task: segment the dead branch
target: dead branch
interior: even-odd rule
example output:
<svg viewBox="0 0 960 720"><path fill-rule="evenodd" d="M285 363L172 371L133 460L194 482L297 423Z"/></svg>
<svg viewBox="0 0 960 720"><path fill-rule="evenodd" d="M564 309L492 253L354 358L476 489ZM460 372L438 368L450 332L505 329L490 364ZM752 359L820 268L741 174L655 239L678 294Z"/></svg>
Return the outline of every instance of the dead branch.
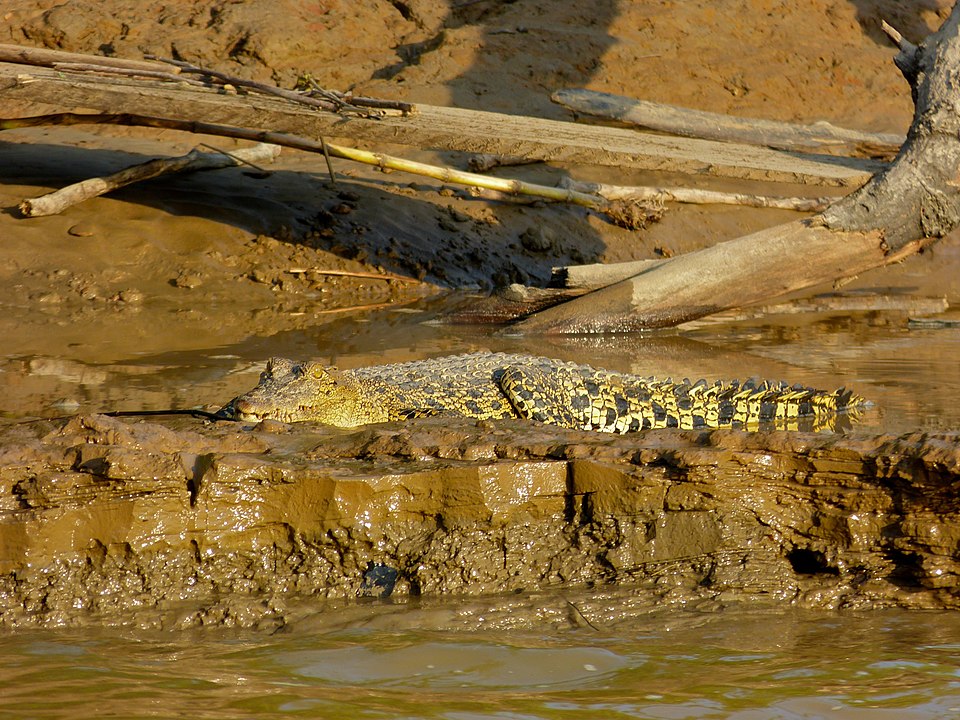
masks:
<svg viewBox="0 0 960 720"><path fill-rule="evenodd" d="M751 118L744 118L640 100L600 92L578 89L557 90L551 97L553 101L576 112L612 119L635 126L681 136L758 145L785 150L812 151L842 151L859 154L891 156L896 153L904 139L902 135L871 133L837 127L826 122L805 125Z"/></svg>
<svg viewBox="0 0 960 720"><path fill-rule="evenodd" d="M376 117L379 110L369 104L365 109L348 101L344 95L324 90L310 94L294 90L290 90L267 84L234 76L218 71L194 65L188 62L147 55L149 59L175 66L182 72L201 75L235 87L242 87L302 104L312 106L336 113L350 112L369 117ZM408 111L413 107L404 102L403 106ZM386 101L379 101L382 107L387 104ZM397 109L401 109L397 103L392 105Z"/></svg>
<svg viewBox="0 0 960 720"><path fill-rule="evenodd" d="M811 218L768 229L695 252L671 258L651 270L533 315L507 329L509 333L581 334L603 332L631 332L671 326L733 307L759 302L816 284L855 274L885 263L881 232L845 233L830 231Z"/></svg>
<svg viewBox="0 0 960 720"><path fill-rule="evenodd" d="M364 279L372 279L386 281L394 281L408 283L421 283L422 281L418 279L389 273L381 273L362 271L354 271L327 269L311 268L303 269L299 268L287 270L292 274L304 273L327 276L333 276L348 277Z"/></svg>
<svg viewBox="0 0 960 720"><path fill-rule="evenodd" d="M26 217L38 217L56 214L71 206L137 182L169 174L227 167L247 163L271 162L279 154L280 148L275 145L261 144L251 148L240 149L227 153L204 153L194 150L182 157L157 159L130 167L108 176L88 179L37 198L26 199L19 204L19 211Z"/></svg>
<svg viewBox="0 0 960 720"><path fill-rule="evenodd" d="M568 177L561 180L561 187L596 195L611 201L618 200L628 200L638 202L674 202L692 204L725 204L763 208L771 208L810 212L823 211L835 198L815 198L777 197L739 193L731 193L691 188L639 186L624 186L576 181Z"/></svg>
<svg viewBox="0 0 960 720"><path fill-rule="evenodd" d="M217 123L227 116L235 127L273 128L304 137L345 137L362 142L401 144L446 151L498 153L551 161L684 172L708 172L712 175L818 185L859 186L884 165L873 160L819 156L799 157L795 154L739 144L667 137L625 129L594 126L458 108L448 108L417 104L416 112L401 116L388 114L374 118L353 114L339 114L257 93L239 97L177 83L142 80L116 80L89 73L61 72L36 66L26 73L23 65L0 63L0 101L44 103L60 107L82 107L101 112L177 118L185 123Z"/></svg>
<svg viewBox="0 0 960 720"><path fill-rule="evenodd" d="M945 297L928 297L871 293L855 294L826 294L779 303L723 311L685 323L685 328L690 329L739 321L759 319L773 315L822 314L885 312L896 312L913 315L936 315L947 311L950 305ZM584 295L588 289L552 288L542 289L513 285L490 296L478 299L443 316L439 321L450 324L485 325L504 325ZM927 323L931 327L944 327L944 321L931 319ZM911 326L919 327L921 323L911 317ZM654 263L659 261L639 261Z"/></svg>
<svg viewBox="0 0 960 720"><path fill-rule="evenodd" d="M954 77L960 72L960 7L957 3L946 23L915 52L917 72L913 89L916 105L915 121L894 163L864 186L812 218L774 227L670 260L652 270L529 317L510 328L513 333L582 333L631 331L670 326L735 307L762 302L776 296L826 282L834 282L901 259L944 236L960 224L960 154Z"/></svg>
<svg viewBox="0 0 960 720"><path fill-rule="evenodd" d="M152 70L139 68L117 67L95 63L54 62L52 67L58 70L80 72L88 72L117 75L131 77L143 77L180 82L197 86L204 86L203 82L177 74L176 72L164 70Z"/></svg>
<svg viewBox="0 0 960 720"><path fill-rule="evenodd" d="M187 122L170 119L127 114L113 115L65 113L19 118L0 119L0 131L5 130L54 124L65 125L98 123L132 125L183 130L191 132L231 137L283 146L310 152L327 153L331 156L371 165L386 169L402 171L434 178L441 181L496 190L507 194L534 196L542 199L575 204L605 212L610 203L597 196L566 189L539 185L518 180L499 178L461 171L453 168L417 162L385 154L362 150L280 133L205 123Z"/></svg>
<svg viewBox="0 0 960 720"><path fill-rule="evenodd" d="M0 44L0 62L6 62L45 67L54 67L59 63L93 63L100 67L158 72L177 74L180 69L172 69L168 66L158 62L101 56L96 56L8 44Z"/></svg>
<svg viewBox="0 0 960 720"><path fill-rule="evenodd" d="M946 297L927 297L907 295L892 295L877 293L829 294L797 299L787 302L726 311L689 323L688 326L700 326L719 323L755 319L772 315L818 314L842 313L895 312L914 314L932 315L945 312L950 308Z"/></svg>
<svg viewBox="0 0 960 720"><path fill-rule="evenodd" d="M919 48L903 37L903 35L884 20L881 20L881 28L898 48L899 52L894 58L894 62L912 88L915 88L919 71ZM913 101L916 102L916 96Z"/></svg>

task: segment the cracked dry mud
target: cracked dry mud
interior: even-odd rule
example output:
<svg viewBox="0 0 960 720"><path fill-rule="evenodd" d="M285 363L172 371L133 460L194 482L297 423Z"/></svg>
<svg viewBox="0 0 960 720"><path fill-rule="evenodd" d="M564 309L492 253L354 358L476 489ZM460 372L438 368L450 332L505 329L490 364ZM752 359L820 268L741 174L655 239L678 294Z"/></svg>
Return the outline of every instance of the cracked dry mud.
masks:
<svg viewBox="0 0 960 720"><path fill-rule="evenodd" d="M95 415L9 426L1 432L0 625L68 625L90 621L172 628L212 624L277 627L326 603L370 595L369 571L385 567L397 575L392 597L398 604L453 594L486 599L487 623L571 622L572 606L592 624L650 611L659 604L720 606L747 600L792 603L806 608L960 608L955 552L960 536L955 496L960 460L956 437L924 435L853 437L776 432L768 433L653 431L638 437L617 437L507 422L432 420L347 431L266 422L253 429L180 420L167 426ZM516 591L545 595L536 612L515 615Z"/></svg>

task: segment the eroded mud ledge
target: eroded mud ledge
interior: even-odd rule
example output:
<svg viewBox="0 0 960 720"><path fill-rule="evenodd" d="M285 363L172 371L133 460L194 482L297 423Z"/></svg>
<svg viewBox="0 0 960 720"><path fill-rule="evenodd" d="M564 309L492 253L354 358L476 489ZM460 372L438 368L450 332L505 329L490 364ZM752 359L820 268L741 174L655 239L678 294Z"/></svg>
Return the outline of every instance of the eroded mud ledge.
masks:
<svg viewBox="0 0 960 720"><path fill-rule="evenodd" d="M623 607L762 599L809 608L870 607L959 608L958 575L960 444L956 435L855 436L767 433L657 431L626 438L509 423L433 420L347 431L281 426L245 429L233 424L204 425L194 420L165 425L92 416L6 426L0 433L0 621L6 627L98 623L180 627L204 624L277 625L288 621L294 608L326 598L357 598L370 567L383 566L398 571L393 598L483 595L556 589L572 592L583 602L610 592L620 597L601 611L609 620Z"/></svg>

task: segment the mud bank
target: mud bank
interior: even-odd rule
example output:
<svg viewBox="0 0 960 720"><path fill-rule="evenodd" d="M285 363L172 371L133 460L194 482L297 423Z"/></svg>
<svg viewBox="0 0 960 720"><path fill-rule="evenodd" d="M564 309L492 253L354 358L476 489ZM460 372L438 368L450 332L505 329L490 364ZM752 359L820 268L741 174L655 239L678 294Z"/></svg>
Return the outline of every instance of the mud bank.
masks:
<svg viewBox="0 0 960 720"><path fill-rule="evenodd" d="M954 500L960 465L956 436L853 436L769 433L654 431L639 437L620 438L524 425L429 420L350 431L276 425L253 428L186 421L165 425L92 416L5 426L0 436L0 624L7 627L96 623L164 627L208 625L279 626L326 599L376 598L392 590L391 599L482 596L567 590L585 602L618 592L617 608L631 612L669 605L761 601L812 608L960 608L957 586L960 519Z"/></svg>

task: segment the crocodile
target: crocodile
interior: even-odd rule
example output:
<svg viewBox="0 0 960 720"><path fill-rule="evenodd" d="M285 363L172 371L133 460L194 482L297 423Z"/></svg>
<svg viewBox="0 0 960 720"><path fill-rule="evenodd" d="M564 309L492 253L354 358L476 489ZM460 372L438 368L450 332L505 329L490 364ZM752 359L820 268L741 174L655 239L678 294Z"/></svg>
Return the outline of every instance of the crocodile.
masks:
<svg viewBox="0 0 960 720"><path fill-rule="evenodd" d="M284 358L271 358L256 387L232 400L217 413L221 417L252 422L273 419L285 422L311 421L342 427L441 415L488 419L521 418L569 428L621 433L668 427L685 429L720 428L832 431L846 429L867 404L863 397L843 388L833 391L762 381L674 381L607 371L580 364L527 355L483 352L403 363L341 370L314 362L297 362Z"/></svg>

